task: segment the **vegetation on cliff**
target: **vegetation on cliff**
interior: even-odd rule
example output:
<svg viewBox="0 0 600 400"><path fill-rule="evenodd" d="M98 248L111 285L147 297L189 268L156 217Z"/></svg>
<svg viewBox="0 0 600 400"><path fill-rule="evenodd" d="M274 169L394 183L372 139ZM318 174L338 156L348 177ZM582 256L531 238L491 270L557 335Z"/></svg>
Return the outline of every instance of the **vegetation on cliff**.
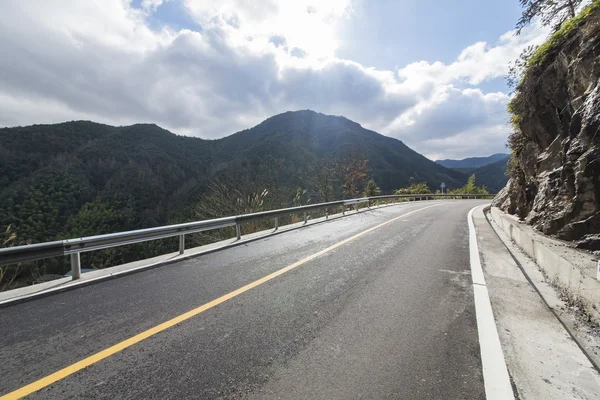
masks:
<svg viewBox="0 0 600 400"><path fill-rule="evenodd" d="M542 46L531 51L522 64L521 78L514 95L508 106L514 131L509 138L511 157L509 164L510 179L508 185L496 198L495 204L509 212L517 214L524 220L543 232L567 240L576 240L581 247L600 248L600 238L593 238L600 230L600 111L600 66L597 62L600 52L600 1L594 0L575 17L562 22L560 26Z"/></svg>
<svg viewBox="0 0 600 400"><path fill-rule="evenodd" d="M522 14L516 25L518 35L524 27L531 23L534 18L539 17L540 21L543 26L553 26L556 30L563 26L564 22L576 17L576 10L583 4L585 4L586 0L519 0L520 3L523 8Z"/></svg>

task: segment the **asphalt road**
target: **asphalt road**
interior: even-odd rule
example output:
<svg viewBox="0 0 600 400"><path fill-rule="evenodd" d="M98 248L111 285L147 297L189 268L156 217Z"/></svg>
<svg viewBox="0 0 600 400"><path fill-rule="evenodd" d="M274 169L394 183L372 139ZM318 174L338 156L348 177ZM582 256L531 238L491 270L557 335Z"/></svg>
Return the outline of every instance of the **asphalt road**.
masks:
<svg viewBox="0 0 600 400"><path fill-rule="evenodd" d="M226 398L279 399L480 399L485 398L470 274L467 217L468 210L483 201L462 200L408 203L368 211L289 232L189 260L0 309L0 395L7 394L118 343L360 233L413 210L435 205L398 219L339 246L287 272L31 394L28 398L55 399L79 398L110 399Z"/></svg>

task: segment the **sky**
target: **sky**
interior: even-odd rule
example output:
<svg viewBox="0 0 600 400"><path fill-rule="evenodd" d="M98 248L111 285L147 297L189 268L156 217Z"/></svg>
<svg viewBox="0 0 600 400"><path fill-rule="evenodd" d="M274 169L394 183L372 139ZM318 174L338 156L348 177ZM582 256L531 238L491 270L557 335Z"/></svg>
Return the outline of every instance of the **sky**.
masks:
<svg viewBox="0 0 600 400"><path fill-rule="evenodd" d="M549 32L535 23L516 36L512 30L521 12L517 0L61 0L0 1L0 123L1 127L80 120L90 120L115 125L152 122L175 133L211 139L222 137L253 126L275 114L291 110L310 109L327 114L342 115L359 123L364 127L398 139L431 159L483 156L506 151L505 142L510 131L506 106L511 96L503 77L524 46L543 43Z"/></svg>

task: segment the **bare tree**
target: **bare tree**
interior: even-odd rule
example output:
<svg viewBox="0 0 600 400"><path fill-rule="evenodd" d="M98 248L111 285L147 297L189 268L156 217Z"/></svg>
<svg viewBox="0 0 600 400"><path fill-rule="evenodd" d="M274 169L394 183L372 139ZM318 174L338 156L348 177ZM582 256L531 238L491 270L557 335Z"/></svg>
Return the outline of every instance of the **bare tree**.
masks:
<svg viewBox="0 0 600 400"><path fill-rule="evenodd" d="M22 269L22 264L17 264L15 265L8 265L0 266L0 291L6 290L11 287L11 286L15 280L19 275ZM5 231L0 233L0 248L9 247L13 245L16 238L16 234L12 230L11 225L8 225Z"/></svg>
<svg viewBox="0 0 600 400"><path fill-rule="evenodd" d="M348 155L343 161L344 168L343 185L343 190L344 194L351 198L359 196L365 186L368 176L367 160L363 159L357 151Z"/></svg>
<svg viewBox="0 0 600 400"><path fill-rule="evenodd" d="M332 162L328 160L322 159L309 167L309 175L307 178L308 184L319 202L328 202L333 200L334 196L334 187L335 175L334 166Z"/></svg>

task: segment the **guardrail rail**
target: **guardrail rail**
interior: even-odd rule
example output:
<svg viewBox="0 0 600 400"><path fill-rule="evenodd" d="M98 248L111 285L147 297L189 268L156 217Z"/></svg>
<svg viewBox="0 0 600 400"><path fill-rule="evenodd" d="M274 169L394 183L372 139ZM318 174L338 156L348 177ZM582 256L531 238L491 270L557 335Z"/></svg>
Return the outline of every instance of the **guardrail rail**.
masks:
<svg viewBox="0 0 600 400"><path fill-rule="evenodd" d="M72 279L79 279L81 275L80 253L165 238L179 236L179 253L183 254L185 250L185 235L205 231L235 226L237 240L241 240L241 223L264 219L274 219L274 227L278 229L280 216L292 214L303 214L304 223L308 223L308 212L325 209L327 218L329 209L341 207L344 216L347 207L353 205L358 213L360 203L367 203L369 208L372 202L388 201L401 199L426 200L440 198L456 198L467 199L490 198L496 195L448 194L410 194L406 195L387 195L343 200L267 211L255 213L165 226L115 233L27 245L17 246L0 249L0 265L12 264L69 255L70 259Z"/></svg>

